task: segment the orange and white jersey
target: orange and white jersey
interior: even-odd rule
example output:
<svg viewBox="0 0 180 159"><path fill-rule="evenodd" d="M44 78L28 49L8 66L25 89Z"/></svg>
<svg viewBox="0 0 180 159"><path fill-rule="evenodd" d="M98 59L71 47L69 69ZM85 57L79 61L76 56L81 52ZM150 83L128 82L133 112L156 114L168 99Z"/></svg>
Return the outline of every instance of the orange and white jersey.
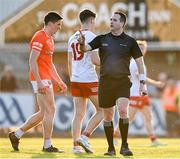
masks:
<svg viewBox="0 0 180 159"><path fill-rule="evenodd" d="M134 59L131 59L129 69L130 69L131 79L132 85L130 89L130 94L131 98L133 96L137 97L135 96L140 96L139 90L140 86L139 76L138 69L137 65Z"/></svg>
<svg viewBox="0 0 180 159"><path fill-rule="evenodd" d="M41 53L40 54L37 61L40 78L43 80L45 79L46 81L47 79L51 80L53 75L52 68L52 57L54 50L54 38L51 36L47 35L45 31L43 30L39 30L41 31L37 31L32 38L30 44L30 53L33 49L34 50ZM31 70L30 69L30 73L29 77L32 82L33 80L34 82L35 78Z"/></svg>
<svg viewBox="0 0 180 159"><path fill-rule="evenodd" d="M92 63L90 53L91 55L91 52L83 53L79 50L79 44L77 40L80 34L78 30L76 33L69 38L68 47L68 53L72 53L72 71L71 82L79 82L83 83L90 82L96 82L98 81L98 77L95 69L95 65ZM86 44L93 40L96 36L95 34L90 31L86 30L82 30L82 32L85 37L85 42Z"/></svg>

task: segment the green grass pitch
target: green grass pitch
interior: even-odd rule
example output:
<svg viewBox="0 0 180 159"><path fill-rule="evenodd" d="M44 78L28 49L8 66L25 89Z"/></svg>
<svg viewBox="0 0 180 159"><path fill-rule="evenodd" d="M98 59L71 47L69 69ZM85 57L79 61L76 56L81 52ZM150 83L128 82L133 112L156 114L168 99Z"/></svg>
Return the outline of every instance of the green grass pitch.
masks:
<svg viewBox="0 0 180 159"><path fill-rule="evenodd" d="M53 145L64 150L65 150L65 152L61 154L56 153L50 154L52 153L45 153L41 151L43 142L43 139L39 138L22 138L20 142L20 152L13 152L9 141L7 138L0 138L0 158L18 158L16 159L25 158L61 158L59 159L66 158L108 158L103 155L103 154L106 150L107 143L106 142L105 138L94 138L90 139L90 142L92 147L94 151L94 154L90 154L74 155L72 152L72 140L70 139L56 138L53 139ZM161 138L160 141L167 144L167 145L163 146L155 147L150 146L150 142L148 138L129 138L129 145L134 154L133 159L136 158L180 158L180 139L176 138L170 139L165 138ZM123 156L119 154L119 146L116 146L116 151L117 155L113 158L123 158ZM113 157L108 157L111 158Z"/></svg>

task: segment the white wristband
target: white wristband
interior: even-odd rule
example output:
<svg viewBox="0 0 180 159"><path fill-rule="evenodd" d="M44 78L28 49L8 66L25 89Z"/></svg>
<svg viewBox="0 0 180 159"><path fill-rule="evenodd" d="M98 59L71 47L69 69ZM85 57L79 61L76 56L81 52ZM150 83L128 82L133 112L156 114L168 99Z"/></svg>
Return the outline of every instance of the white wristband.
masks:
<svg viewBox="0 0 180 159"><path fill-rule="evenodd" d="M146 79L146 74L139 74L139 80L141 80L145 81Z"/></svg>

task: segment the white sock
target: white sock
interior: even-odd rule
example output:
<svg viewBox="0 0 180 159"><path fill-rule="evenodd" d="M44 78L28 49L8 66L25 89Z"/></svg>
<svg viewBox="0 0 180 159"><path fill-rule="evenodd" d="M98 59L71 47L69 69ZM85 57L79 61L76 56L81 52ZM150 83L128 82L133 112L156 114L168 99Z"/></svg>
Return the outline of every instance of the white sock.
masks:
<svg viewBox="0 0 180 159"><path fill-rule="evenodd" d="M45 139L44 142L44 148L48 148L51 147L52 143L51 145L51 139Z"/></svg>
<svg viewBox="0 0 180 159"><path fill-rule="evenodd" d="M86 140L90 139L86 136L84 135L83 135L81 135L82 138Z"/></svg>
<svg viewBox="0 0 180 159"><path fill-rule="evenodd" d="M24 131L20 130L22 129L17 129L15 132L15 136L19 139L24 135Z"/></svg>

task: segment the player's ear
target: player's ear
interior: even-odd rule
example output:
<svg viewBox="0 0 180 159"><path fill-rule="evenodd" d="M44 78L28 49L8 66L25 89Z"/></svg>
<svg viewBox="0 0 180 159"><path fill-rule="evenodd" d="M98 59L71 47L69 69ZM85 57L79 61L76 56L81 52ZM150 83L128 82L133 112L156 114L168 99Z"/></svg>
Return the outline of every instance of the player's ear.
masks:
<svg viewBox="0 0 180 159"><path fill-rule="evenodd" d="M94 20L91 16L90 21L90 23L93 24L94 22Z"/></svg>
<svg viewBox="0 0 180 159"><path fill-rule="evenodd" d="M126 27L125 26L125 23L123 21L122 28Z"/></svg>
<svg viewBox="0 0 180 159"><path fill-rule="evenodd" d="M54 24L54 23L50 21L49 23L48 21L48 25L51 26Z"/></svg>

